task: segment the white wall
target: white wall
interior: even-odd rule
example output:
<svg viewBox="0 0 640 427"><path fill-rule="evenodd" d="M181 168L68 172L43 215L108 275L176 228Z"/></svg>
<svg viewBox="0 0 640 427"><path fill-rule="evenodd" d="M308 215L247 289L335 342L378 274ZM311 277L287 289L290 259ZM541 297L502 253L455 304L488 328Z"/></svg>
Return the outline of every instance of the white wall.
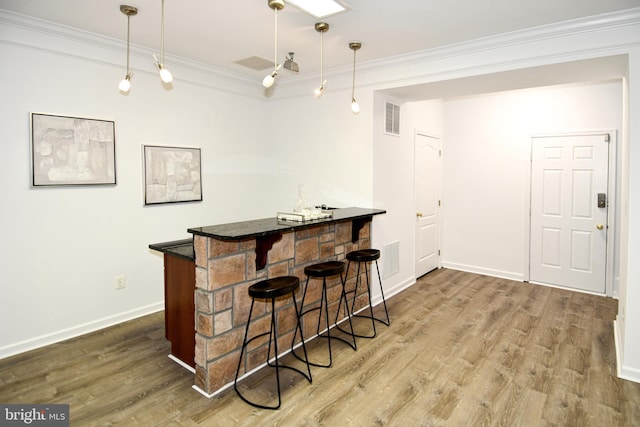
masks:
<svg viewBox="0 0 640 427"><path fill-rule="evenodd" d="M531 139L534 135L592 131L622 131L622 82L617 81L567 86L560 86L496 93L448 100L444 103L445 124L443 196L443 264L447 267L520 280L526 279L528 264L528 233L527 229Z"/></svg>
<svg viewBox="0 0 640 427"><path fill-rule="evenodd" d="M6 326L0 337L0 358L163 308L163 264L161 255L147 248L150 243L191 237L185 230L191 227L273 216L278 210L290 210L297 196L297 183L306 183L312 200L338 206L371 205L371 153L366 113L355 118L349 111L349 94L328 94L319 101L311 97L270 104L262 101L260 80L255 82L255 98L241 94L249 89L186 69L182 74L179 65L172 68L176 80L171 91L163 89L156 74L139 63L151 57L143 52L131 59L134 66L133 86L128 96L121 95L116 87L124 72L121 65L122 47L118 48L117 62L109 47L76 45L18 27L0 27L0 93L2 167L0 171L4 199L0 206L0 231L6 244L0 262L1 279L0 322ZM117 186L100 186L30 188L29 111L116 121L116 154ZM150 206L143 206L141 148L143 144L202 147L203 202ZM126 275L127 288L115 291L114 285L115 275ZM337 107L346 99L344 115ZM234 88L234 92L217 88Z"/></svg>
<svg viewBox="0 0 640 427"><path fill-rule="evenodd" d="M640 45L630 52L629 59L628 97L625 104L628 109L625 126L625 136L628 142L622 147L627 156L623 160L624 169L623 173L621 201L622 210L621 219L621 227L623 235L623 244L621 258L626 262L621 264L620 295L618 321L617 325L618 365L618 372L621 377L640 382L640 309L640 262L640 194L640 119L640 51Z"/></svg>
<svg viewBox="0 0 640 427"><path fill-rule="evenodd" d="M414 135L416 130L436 135L443 135L442 101L411 102L400 105L400 136L384 134L384 114L386 101L399 105L402 101L376 94L374 103L375 117L373 130L374 158L374 206L387 209L387 214L376 218L373 240L374 246L381 249L394 242L399 242L399 273L389 276L383 270L385 288L390 296L415 282L415 233L416 211L413 191L414 181L414 156L415 144Z"/></svg>
<svg viewBox="0 0 640 427"><path fill-rule="evenodd" d="M414 261L415 215L413 192L414 156L414 134L416 130L441 136L443 143L441 197L443 202L441 212L441 262L446 267L524 281L527 268L527 231L530 149L531 135L602 130L620 131L622 126L622 82L614 81L503 92L435 101L409 102L401 105L401 137L385 134L374 125L374 143L376 150L374 169L375 204L391 211L385 217L381 217L374 237L381 247L398 239L401 243L401 274L388 279L384 286L392 287L415 281ZM384 101L401 102L378 95L376 101L377 123L383 123Z"/></svg>
<svg viewBox="0 0 640 427"><path fill-rule="evenodd" d="M325 205L336 207L347 207L352 206L371 207L372 188L371 183L372 175L371 114L372 110L370 101L364 96L360 101L363 111L357 115L352 114L350 108L350 88L336 88L332 83L332 90L324 93L321 98L314 98L311 85L300 96L270 102L266 108L271 112L268 127L270 154L287 165L287 172L279 175L275 184L283 197L278 201L279 209L292 209L297 197L297 184L304 184L307 202Z"/></svg>
<svg viewBox="0 0 640 427"><path fill-rule="evenodd" d="M270 176L257 172L247 173L241 153L264 152L262 103L177 81L173 91L162 90L157 77L140 72L134 76L134 85L129 96L121 96L116 89L121 70L81 59L0 43L0 90L3 94L0 112L3 118L0 136L3 157L0 171L3 199L0 209L0 230L6 245L0 263L2 278L0 321L5 325L0 340L0 356L162 308L163 294L162 258L146 249L149 243L189 237L185 230L189 227L236 219L256 204L242 195L249 189L269 189ZM30 188L29 137L29 111L112 120L116 120L116 160L117 186ZM148 144L202 147L204 203L143 207L141 164L141 147ZM126 275L127 289L114 291L114 276ZM246 126L240 118L251 117L256 126Z"/></svg>

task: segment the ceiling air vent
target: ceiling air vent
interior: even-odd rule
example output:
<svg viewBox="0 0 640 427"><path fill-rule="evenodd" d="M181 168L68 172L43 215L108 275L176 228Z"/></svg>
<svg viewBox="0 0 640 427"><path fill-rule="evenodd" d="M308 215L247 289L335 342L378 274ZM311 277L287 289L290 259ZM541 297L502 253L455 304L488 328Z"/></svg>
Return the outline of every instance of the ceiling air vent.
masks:
<svg viewBox="0 0 640 427"><path fill-rule="evenodd" d="M268 60L264 58L255 55L239 60L233 62L237 64L254 70L260 71L275 67L273 61Z"/></svg>
<svg viewBox="0 0 640 427"><path fill-rule="evenodd" d="M385 133L395 135L399 135L399 126L400 110L400 106L393 104L389 102L385 102Z"/></svg>

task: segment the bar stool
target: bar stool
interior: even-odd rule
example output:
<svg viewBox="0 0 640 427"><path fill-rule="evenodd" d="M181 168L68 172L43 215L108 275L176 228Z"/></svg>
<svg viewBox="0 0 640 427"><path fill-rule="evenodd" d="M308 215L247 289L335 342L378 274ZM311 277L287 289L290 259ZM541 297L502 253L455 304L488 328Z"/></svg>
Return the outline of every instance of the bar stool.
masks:
<svg viewBox="0 0 640 427"><path fill-rule="evenodd" d="M251 305L235 378L234 383L234 387L238 395L247 403L255 407L266 409L279 409L281 402L280 377L280 368L284 368L293 370L301 374L310 382L312 382L310 367L307 358L306 363L308 375L293 366L280 365L279 361L278 342L275 305L276 298L285 295L290 294L293 301L297 323L297 328L300 328L300 313L296 304L295 293L299 286L299 281L298 277L292 276L281 276L261 281L250 286L248 290L248 295L252 298ZM276 368L276 374L278 398L278 402L277 406L273 406L263 405L252 401L243 396L237 386L240 369L242 365L244 350L253 340L269 334L269 346L267 356L267 366ZM247 339L253 311L254 305L256 299L266 299L271 300L271 313L270 330ZM272 342L275 350L275 366L270 362ZM306 359L307 353L305 343L302 340L302 346Z"/></svg>
<svg viewBox="0 0 640 427"><path fill-rule="evenodd" d="M348 261L346 275L347 279L351 262L358 263L355 288L347 293L353 293L353 299L350 313L354 313L355 305L358 294L358 286L361 285L360 272L361 265L364 264L367 289L369 304L369 315L363 314L352 314L353 317L357 317L371 319L373 331L373 335L363 335L354 333L355 336L362 338L375 338L376 332L375 322L377 321L389 326L390 321L385 299L377 260L380 258L380 251L377 249L363 249L347 253L346 258ZM370 267L368 269L366 265L375 261L376 266L386 320L374 317L373 308L371 297L371 290L369 273Z"/></svg>
<svg viewBox="0 0 640 427"><path fill-rule="evenodd" d="M357 349L356 341L353 332L353 326L351 322L351 314L347 303L343 273L345 265L343 261L328 261L305 267L304 271L307 276L305 287L301 304L300 318L304 319L305 315L316 310L320 311L316 331L318 337L326 338L328 343L329 363L324 364L308 361L310 365L327 368L332 366L332 359L331 340L334 339L341 341L350 346L355 350ZM341 285L341 293L339 307L340 308L343 298L345 302L346 317L351 327L351 332L342 331L352 337L352 343L341 337L331 335L331 331L329 323L329 317L327 291L326 278L340 275ZM322 278L322 284L320 305L315 307L305 308L305 301L307 293L309 289L309 282L310 278ZM325 331L321 332L320 328L323 312L324 308L325 326ZM336 325L339 318L340 310L338 309L336 316ZM294 333L294 343L298 330L298 328ZM296 357L300 358L294 350L293 352ZM302 337L302 329L300 329Z"/></svg>

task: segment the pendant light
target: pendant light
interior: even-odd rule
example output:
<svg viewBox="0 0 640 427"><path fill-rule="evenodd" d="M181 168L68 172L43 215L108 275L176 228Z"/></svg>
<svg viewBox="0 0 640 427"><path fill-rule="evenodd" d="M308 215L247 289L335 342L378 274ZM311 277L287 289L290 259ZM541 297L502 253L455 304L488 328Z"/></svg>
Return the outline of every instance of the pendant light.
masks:
<svg viewBox="0 0 640 427"><path fill-rule="evenodd" d="M323 22L319 22L315 24L315 30L319 32L321 36L320 62L320 85L315 91L316 98L322 95L325 88L326 82L323 77L323 43L324 33L329 30L329 24Z"/></svg>
<svg viewBox="0 0 640 427"><path fill-rule="evenodd" d="M118 87L120 91L124 94L128 93L131 87L131 79L133 74L130 70L129 62L130 56L130 20L131 16L135 16L139 10L136 7L128 5L120 5L120 11L127 16L127 54L126 69L126 73L125 77L121 80Z"/></svg>
<svg viewBox="0 0 640 427"><path fill-rule="evenodd" d="M361 42L349 42L349 48L353 50L354 54L353 69L352 90L352 94L351 109L354 114L358 114L360 111L360 107L354 96L355 88L355 80L356 58L356 51L361 48Z"/></svg>
<svg viewBox="0 0 640 427"><path fill-rule="evenodd" d="M171 83L173 79L172 74L165 68L164 63L164 0L162 0L161 17L161 57L159 62L157 58L154 54L153 56L155 60L156 66L158 69L161 80L165 83Z"/></svg>
<svg viewBox="0 0 640 427"><path fill-rule="evenodd" d="M266 76L263 80L263 86L266 88L270 88L273 84L280 68L282 64L278 64L277 55L278 30L277 19L278 11L284 8L284 0L268 0L268 5L274 12L274 40L275 38L274 47L274 68L273 72Z"/></svg>

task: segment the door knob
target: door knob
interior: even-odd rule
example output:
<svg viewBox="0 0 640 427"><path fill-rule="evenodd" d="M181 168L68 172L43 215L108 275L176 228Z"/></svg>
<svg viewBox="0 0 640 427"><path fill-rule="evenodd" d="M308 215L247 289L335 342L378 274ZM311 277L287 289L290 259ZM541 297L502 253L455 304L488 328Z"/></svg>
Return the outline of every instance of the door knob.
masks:
<svg viewBox="0 0 640 427"><path fill-rule="evenodd" d="M597 224L596 227L598 230L602 230L604 228L603 224Z"/></svg>
<svg viewBox="0 0 640 427"><path fill-rule="evenodd" d="M420 212L419 212L415 214L417 215L416 216L420 218L421 217L424 215Z"/></svg>

